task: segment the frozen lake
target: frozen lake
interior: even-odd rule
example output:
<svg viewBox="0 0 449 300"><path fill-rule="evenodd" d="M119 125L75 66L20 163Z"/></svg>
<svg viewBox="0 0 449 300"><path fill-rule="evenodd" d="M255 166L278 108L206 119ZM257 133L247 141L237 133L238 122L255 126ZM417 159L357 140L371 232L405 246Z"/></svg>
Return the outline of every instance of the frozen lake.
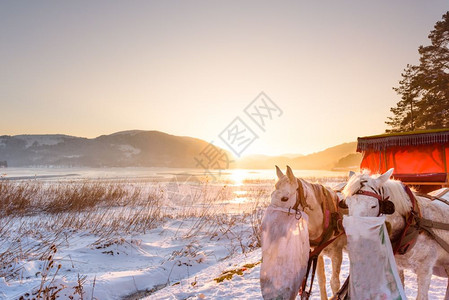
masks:
<svg viewBox="0 0 449 300"><path fill-rule="evenodd" d="M164 181L169 181L175 177L190 178L198 178L203 179L207 177L212 181L230 181L237 185L241 184L246 180L271 180L276 178L274 167L272 169L236 169L214 170L209 173L202 169L172 168L152 168L140 167L118 168L40 168L6 168L0 169L0 174L3 179L15 180L26 179L57 180L101 179L120 180L120 179L135 180ZM296 176L304 178L342 177L347 175L347 172L341 172L321 170L294 170Z"/></svg>

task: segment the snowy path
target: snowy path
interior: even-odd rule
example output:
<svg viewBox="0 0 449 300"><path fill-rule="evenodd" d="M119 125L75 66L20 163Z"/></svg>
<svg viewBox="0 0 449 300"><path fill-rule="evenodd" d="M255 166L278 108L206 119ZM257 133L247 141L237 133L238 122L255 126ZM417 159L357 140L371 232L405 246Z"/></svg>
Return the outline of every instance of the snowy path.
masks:
<svg viewBox="0 0 449 300"><path fill-rule="evenodd" d="M157 299L243 299L262 299L260 289L259 279L260 273L260 264L243 272L243 276L234 275L231 280L225 280L221 283L217 283L213 280L221 275L222 271L239 269L246 264L255 262L260 260L261 254L260 249L248 254L239 256L207 268L195 275L181 281L179 285L167 287L144 299L148 300ZM447 279L433 276L429 295L429 299L443 299L446 288ZM414 274L406 270L406 293L408 298L412 299L416 297L416 278ZM345 253L341 276L341 283L348 274L348 259ZM319 288L316 282L314 283L312 299L320 299L319 294ZM330 260L326 258L326 274L330 274ZM331 296L329 284L327 288L329 297Z"/></svg>

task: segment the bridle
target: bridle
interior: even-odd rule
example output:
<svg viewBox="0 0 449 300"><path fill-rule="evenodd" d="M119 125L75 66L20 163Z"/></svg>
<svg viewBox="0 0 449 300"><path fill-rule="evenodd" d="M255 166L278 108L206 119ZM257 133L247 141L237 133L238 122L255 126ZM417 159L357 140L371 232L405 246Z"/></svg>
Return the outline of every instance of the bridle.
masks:
<svg viewBox="0 0 449 300"><path fill-rule="evenodd" d="M308 206L305 200L305 194L303 186L300 180L296 178L297 179L298 187L296 190L296 200L294 205L288 208L278 207L274 206L270 207L274 210L281 211L285 213L289 216L294 215L296 220L300 220L304 211L299 210L299 206L301 205L303 209Z"/></svg>
<svg viewBox="0 0 449 300"><path fill-rule="evenodd" d="M361 195L377 198L379 206L379 211L377 216L379 216L382 214L393 214L395 210L395 207L393 202L389 200L389 196L385 197L383 195L383 189L380 191L376 191L374 188L370 187L374 192L366 191L361 189L365 186L366 181L361 181L361 188L354 194Z"/></svg>
<svg viewBox="0 0 449 300"><path fill-rule="evenodd" d="M289 214L294 213L295 217L298 221L301 217L301 210L299 210L299 208L300 204L304 210L308 206L305 200L305 194L303 185L301 181L297 178L297 181L298 187L296 190L296 201L293 207L290 207L288 210Z"/></svg>

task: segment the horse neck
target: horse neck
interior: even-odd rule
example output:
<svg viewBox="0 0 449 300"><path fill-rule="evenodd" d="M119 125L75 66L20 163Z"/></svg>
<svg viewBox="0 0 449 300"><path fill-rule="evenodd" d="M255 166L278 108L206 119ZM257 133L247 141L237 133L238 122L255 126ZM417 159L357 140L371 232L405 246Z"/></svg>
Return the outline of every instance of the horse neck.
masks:
<svg viewBox="0 0 449 300"><path fill-rule="evenodd" d="M386 196L389 196L389 200L393 202L396 210L400 215L404 217L410 212L412 208L412 204L411 200L405 191L403 185L397 181L390 180L383 184L386 192ZM415 194L415 199L419 199L418 198Z"/></svg>
<svg viewBox="0 0 449 300"><path fill-rule="evenodd" d="M308 205L304 210L309 216L308 229L309 233L309 237L311 240L320 237L324 229L323 227L324 221L324 215L322 209L322 201L321 197L316 193L317 189L316 185L307 182L301 181L303 185L305 191L305 195L306 201Z"/></svg>
<svg viewBox="0 0 449 300"><path fill-rule="evenodd" d="M408 216L412 208L412 201L409 197L402 184L398 181L388 180L384 186L386 192L386 196L389 196L389 200L393 202L395 206L395 213L391 215L386 215L386 221L390 223L391 227L391 238L395 239L401 234L403 229L405 226L405 220ZM419 197L412 191L416 201L414 207L415 205L415 211L420 210L422 206L421 203L424 200L420 197Z"/></svg>

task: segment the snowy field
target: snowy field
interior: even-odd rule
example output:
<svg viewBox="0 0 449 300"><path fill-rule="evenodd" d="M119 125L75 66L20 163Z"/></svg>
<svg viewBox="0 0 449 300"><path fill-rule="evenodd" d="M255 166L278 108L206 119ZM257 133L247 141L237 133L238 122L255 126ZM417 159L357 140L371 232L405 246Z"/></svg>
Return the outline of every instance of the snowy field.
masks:
<svg viewBox="0 0 449 300"><path fill-rule="evenodd" d="M6 169L0 183L0 299L27 299L56 296L60 299L261 299L259 273L261 256L259 230L260 222L274 185L274 171L240 170L224 172L216 182L201 176L200 172L192 170L152 169L36 169ZM328 172L295 171L296 175L331 185L344 180L344 173ZM432 277L430 299L443 299L447 282L446 278ZM416 276L406 271L406 293L409 298L416 296ZM341 276L342 283L348 274L349 262L345 254ZM316 282L312 299L320 299ZM330 261L326 259L326 273L330 275Z"/></svg>

